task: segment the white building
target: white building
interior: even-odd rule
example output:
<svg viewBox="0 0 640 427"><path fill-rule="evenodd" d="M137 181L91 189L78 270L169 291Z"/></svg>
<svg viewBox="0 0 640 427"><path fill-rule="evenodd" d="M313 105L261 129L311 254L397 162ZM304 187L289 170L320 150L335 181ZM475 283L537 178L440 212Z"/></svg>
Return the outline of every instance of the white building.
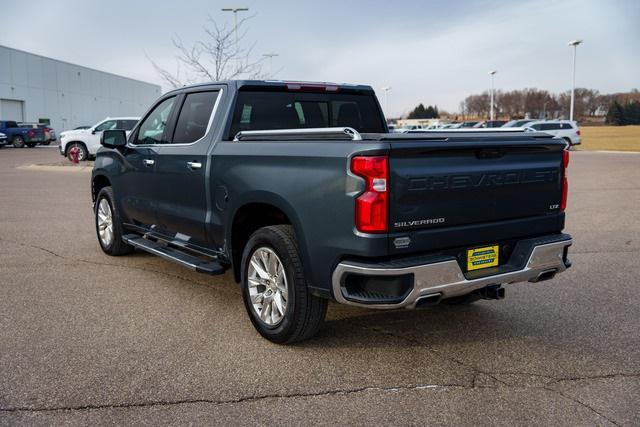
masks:
<svg viewBox="0 0 640 427"><path fill-rule="evenodd" d="M144 113L161 94L161 86L29 53L0 45L0 120L9 120L31 122L44 122L48 121L57 132L83 125L89 126L108 116L138 116Z"/></svg>

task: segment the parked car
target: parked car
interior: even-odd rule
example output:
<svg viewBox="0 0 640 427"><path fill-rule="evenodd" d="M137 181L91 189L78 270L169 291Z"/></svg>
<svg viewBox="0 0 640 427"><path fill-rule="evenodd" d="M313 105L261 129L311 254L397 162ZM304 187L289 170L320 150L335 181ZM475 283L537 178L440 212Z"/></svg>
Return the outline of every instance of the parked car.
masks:
<svg viewBox="0 0 640 427"><path fill-rule="evenodd" d="M505 128L514 127L522 127L526 125L528 123L535 121L534 119L516 119L518 120L513 120L509 121L503 125L501 126Z"/></svg>
<svg viewBox="0 0 640 427"><path fill-rule="evenodd" d="M139 119L138 117L115 117L113 118L107 118L87 129L80 129L69 131L61 132L59 149L62 156L69 157L69 151L72 147L76 147L79 151L79 161L87 160L95 156L97 151L100 147L100 138L104 130L120 129L130 133Z"/></svg>
<svg viewBox="0 0 640 427"><path fill-rule="evenodd" d="M7 136L3 133L0 133L0 149L9 143L8 140Z"/></svg>
<svg viewBox="0 0 640 427"><path fill-rule="evenodd" d="M44 134L44 140L39 144L44 145L49 145L52 141L56 141L56 135L54 129L48 125L41 123L36 123L22 122L17 124L20 125L18 126L35 129L39 128L43 130Z"/></svg>
<svg viewBox="0 0 640 427"><path fill-rule="evenodd" d="M478 125L479 121L465 121L463 122L457 123L450 127L450 129L470 128L473 128L477 123Z"/></svg>
<svg viewBox="0 0 640 427"><path fill-rule="evenodd" d="M472 127L475 128L496 128L500 127L506 123L508 122L505 120L487 120L485 121L481 121L477 123Z"/></svg>
<svg viewBox="0 0 640 427"><path fill-rule="evenodd" d="M565 120L555 120L553 121L539 121L526 124L526 128L536 131L539 131L550 134L558 138L562 138L565 142L568 149L576 145L581 145L581 133L576 121Z"/></svg>
<svg viewBox="0 0 640 427"><path fill-rule="evenodd" d="M41 128L23 127L19 126L17 122L13 121L0 121L0 132L5 134L14 147L19 148L26 146L31 148L44 141L44 132Z"/></svg>
<svg viewBox="0 0 640 427"><path fill-rule="evenodd" d="M184 87L162 95L128 136L121 130L104 130L91 177L97 241L107 255L124 255L138 248L202 273L216 275L230 269L240 285L248 317L261 335L274 342L289 343L309 338L317 332L325 315L329 299L358 307L385 309L425 307L435 303L466 304L479 299L503 299L505 283L547 281L570 266L567 254L572 238L563 233L567 192L566 168L569 156L562 142L546 134L513 131L508 138L491 129L417 134L390 134L371 86L257 81L230 81Z"/></svg>

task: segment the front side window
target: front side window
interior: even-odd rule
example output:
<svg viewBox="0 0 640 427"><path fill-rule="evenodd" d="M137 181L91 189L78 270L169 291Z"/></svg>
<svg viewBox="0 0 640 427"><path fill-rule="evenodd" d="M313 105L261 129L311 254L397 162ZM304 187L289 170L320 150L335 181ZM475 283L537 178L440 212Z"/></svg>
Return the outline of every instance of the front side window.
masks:
<svg viewBox="0 0 640 427"><path fill-rule="evenodd" d="M95 131L100 132L107 130L111 130L116 129L116 124L117 124L116 120L108 120L98 125L95 129Z"/></svg>
<svg viewBox="0 0 640 427"><path fill-rule="evenodd" d="M176 97L170 98L166 99L156 106L140 125L134 144L138 145L145 144L158 144L163 143L163 134Z"/></svg>
<svg viewBox="0 0 640 427"><path fill-rule="evenodd" d="M533 124L535 125L531 125L530 127L536 130L540 130L542 129L542 125L540 124Z"/></svg>
<svg viewBox="0 0 640 427"><path fill-rule="evenodd" d="M206 133L210 118L218 95L218 91L209 91L207 92L188 93L186 97L177 120L172 143L192 143L202 138Z"/></svg>

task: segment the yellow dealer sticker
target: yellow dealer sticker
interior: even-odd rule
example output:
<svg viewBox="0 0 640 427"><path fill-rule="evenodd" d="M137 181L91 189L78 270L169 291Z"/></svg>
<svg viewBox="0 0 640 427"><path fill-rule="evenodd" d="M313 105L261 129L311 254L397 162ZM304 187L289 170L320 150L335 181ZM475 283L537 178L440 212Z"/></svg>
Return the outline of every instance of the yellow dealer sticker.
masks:
<svg viewBox="0 0 640 427"><path fill-rule="evenodd" d="M493 246L483 247L467 250L467 270L469 271L496 266L498 265L499 257L499 245L495 245Z"/></svg>

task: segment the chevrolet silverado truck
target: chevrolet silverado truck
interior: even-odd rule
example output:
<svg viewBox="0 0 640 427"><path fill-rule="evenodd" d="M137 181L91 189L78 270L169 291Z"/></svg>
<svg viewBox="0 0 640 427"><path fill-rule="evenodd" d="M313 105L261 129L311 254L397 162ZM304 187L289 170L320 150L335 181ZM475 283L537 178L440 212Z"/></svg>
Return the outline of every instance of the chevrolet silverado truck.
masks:
<svg viewBox="0 0 640 427"><path fill-rule="evenodd" d="M390 134L372 87L359 85L265 81L229 81L184 87L161 96L128 136L124 130L104 130L92 175L92 191L97 239L105 254L119 256L139 248L204 274L217 275L229 270L241 287L247 314L260 335L276 343L290 343L311 337L320 329L329 301L374 309L423 308L439 303L466 304L481 299L502 299L506 283L547 281L570 266L567 254L572 238L563 232L568 189L566 171L569 158L563 142L545 134L520 130L439 132L415 134Z"/></svg>
<svg viewBox="0 0 640 427"><path fill-rule="evenodd" d="M7 136L8 140L12 143L15 148L23 148L25 145L30 148L34 147L38 144L44 142L45 138L43 129L38 128L24 127L19 126L17 122L13 121L0 121L0 131Z"/></svg>

